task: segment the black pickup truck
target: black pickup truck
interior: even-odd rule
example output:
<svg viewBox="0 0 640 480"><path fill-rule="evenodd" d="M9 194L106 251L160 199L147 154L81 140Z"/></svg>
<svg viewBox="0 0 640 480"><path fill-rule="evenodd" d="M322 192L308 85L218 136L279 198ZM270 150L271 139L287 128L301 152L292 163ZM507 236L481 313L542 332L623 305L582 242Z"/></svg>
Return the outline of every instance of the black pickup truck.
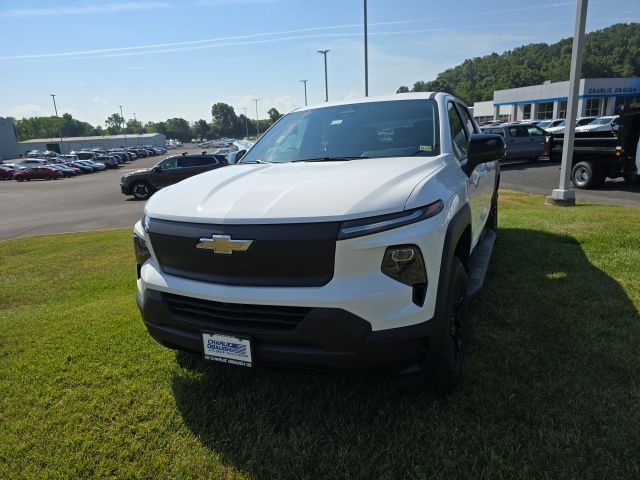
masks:
<svg viewBox="0 0 640 480"><path fill-rule="evenodd" d="M619 122L620 127L617 132L575 133L571 179L575 187L582 189L596 188L602 185L607 177L612 178L623 177L628 183L638 183L640 179L639 165L637 165L636 154L640 132L640 104L632 104L629 108L619 111L620 118ZM545 140L545 154L553 161L560 161L562 154L564 134L548 134Z"/></svg>

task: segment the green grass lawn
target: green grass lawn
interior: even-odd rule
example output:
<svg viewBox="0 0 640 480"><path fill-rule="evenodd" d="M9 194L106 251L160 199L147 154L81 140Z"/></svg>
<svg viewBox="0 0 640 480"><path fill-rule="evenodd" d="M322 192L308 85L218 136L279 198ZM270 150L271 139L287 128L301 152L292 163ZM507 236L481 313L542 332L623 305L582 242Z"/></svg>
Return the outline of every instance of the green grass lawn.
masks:
<svg viewBox="0 0 640 480"><path fill-rule="evenodd" d="M163 348L148 337L134 302L134 269L130 230L48 236L0 242L0 479L79 478L217 478L292 479L316 478L571 479L640 478L640 209L584 204L568 209L544 206L542 197L503 191L500 198L500 230L485 289L473 302L474 331L463 382L453 396L442 400L423 393L399 393L387 383L307 377L236 368L207 362Z"/></svg>

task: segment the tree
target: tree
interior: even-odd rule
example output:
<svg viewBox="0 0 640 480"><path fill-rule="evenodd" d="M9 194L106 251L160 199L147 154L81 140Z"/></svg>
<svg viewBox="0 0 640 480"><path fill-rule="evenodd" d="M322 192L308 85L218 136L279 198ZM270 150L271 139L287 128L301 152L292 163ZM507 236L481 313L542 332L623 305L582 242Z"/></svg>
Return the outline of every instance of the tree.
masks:
<svg viewBox="0 0 640 480"><path fill-rule="evenodd" d="M435 80L429 82L417 81L411 91L445 91L455 95L469 103L476 101L491 100L495 90L520 87L538 84L546 80L560 81L569 79L572 43L571 37L550 45L542 43L525 45L500 54L494 53L482 57L467 59L461 64L438 74ZM640 76L640 23L613 25L602 30L592 32L586 35L582 74L585 78ZM405 91L406 87L399 87L398 92Z"/></svg>
<svg viewBox="0 0 640 480"><path fill-rule="evenodd" d="M237 117L233 108L233 107L225 103L219 102L213 105L211 109L212 117L212 128L218 135L227 136L231 136L237 121Z"/></svg>
<svg viewBox="0 0 640 480"><path fill-rule="evenodd" d="M400 86L396 92L397 93L408 93L409 91L408 87L404 86Z"/></svg>
<svg viewBox="0 0 640 480"><path fill-rule="evenodd" d="M283 116L283 115L279 113L277 109L274 107L272 107L272 108L267 111L269 112L267 112L271 121L271 123L273 123Z"/></svg>
<svg viewBox="0 0 640 480"><path fill-rule="evenodd" d="M177 139L183 142L189 142L191 138L191 130L188 121L182 118L172 118L165 121L165 135L169 138Z"/></svg>
<svg viewBox="0 0 640 480"><path fill-rule="evenodd" d="M136 134L145 133L142 123L136 119L129 119L126 123L126 133L132 134Z"/></svg>
<svg viewBox="0 0 640 480"><path fill-rule="evenodd" d="M202 139L208 137L210 128L208 124L204 119L200 119L195 122L192 127L193 137Z"/></svg>
<svg viewBox="0 0 640 480"><path fill-rule="evenodd" d="M107 131L109 135L113 135L121 133L124 120L122 116L118 113L114 113L107 118L105 122L105 126L107 127Z"/></svg>

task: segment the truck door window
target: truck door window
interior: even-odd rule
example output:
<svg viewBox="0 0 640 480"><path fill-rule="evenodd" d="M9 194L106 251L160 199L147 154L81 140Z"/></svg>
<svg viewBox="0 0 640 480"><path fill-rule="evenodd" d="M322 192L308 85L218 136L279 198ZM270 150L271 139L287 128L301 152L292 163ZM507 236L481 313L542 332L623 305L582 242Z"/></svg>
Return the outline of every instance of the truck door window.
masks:
<svg viewBox="0 0 640 480"><path fill-rule="evenodd" d="M535 126L528 126L527 128L529 136L533 136L531 137L538 136L542 136L544 135L544 131L541 129Z"/></svg>
<svg viewBox="0 0 640 480"><path fill-rule="evenodd" d="M467 130L468 135L472 134L477 133L476 127L471 117L468 112L467 108L457 103L457 107L463 121Z"/></svg>
<svg viewBox="0 0 640 480"><path fill-rule="evenodd" d="M447 112L451 135L453 151L457 158L461 160L467 156L467 133L457 110L452 102L449 102L447 106Z"/></svg>
<svg viewBox="0 0 640 480"><path fill-rule="evenodd" d="M158 166L163 170L169 169L173 169L178 167L177 162L177 157L173 157L175 158L169 158L159 163Z"/></svg>

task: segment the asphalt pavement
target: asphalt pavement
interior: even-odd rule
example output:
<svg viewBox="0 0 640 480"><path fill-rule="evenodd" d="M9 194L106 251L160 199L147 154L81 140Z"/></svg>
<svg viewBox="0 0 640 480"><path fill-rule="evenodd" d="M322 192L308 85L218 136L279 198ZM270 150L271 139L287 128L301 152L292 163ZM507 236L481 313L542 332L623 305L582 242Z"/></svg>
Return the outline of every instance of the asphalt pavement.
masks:
<svg viewBox="0 0 640 480"><path fill-rule="evenodd" d="M189 149L172 150L167 155L135 160L113 170L60 180L33 180L29 182L0 181L0 239L54 233L98 230L121 227L131 227L141 217L145 203L120 194L119 181L121 174L138 169L151 167L166 157ZM548 196L552 189L558 187L559 173L559 164L543 160L536 162L502 164L501 187ZM600 190L577 190L577 200L582 201L640 206L640 185L631 186L620 180L608 180Z"/></svg>

